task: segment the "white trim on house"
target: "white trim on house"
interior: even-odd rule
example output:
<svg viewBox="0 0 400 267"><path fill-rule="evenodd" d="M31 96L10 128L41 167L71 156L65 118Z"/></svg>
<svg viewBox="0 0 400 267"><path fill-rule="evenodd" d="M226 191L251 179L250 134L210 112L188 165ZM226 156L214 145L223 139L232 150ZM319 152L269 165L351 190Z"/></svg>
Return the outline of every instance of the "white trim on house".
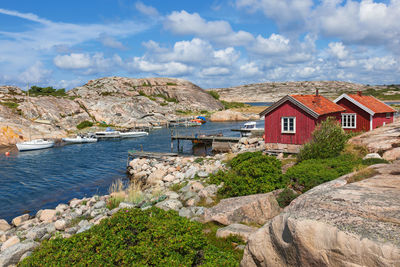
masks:
<svg viewBox="0 0 400 267"><path fill-rule="evenodd" d="M370 115L370 131L373 130L373 115Z"/></svg>
<svg viewBox="0 0 400 267"><path fill-rule="evenodd" d="M345 129L356 129L357 127L357 114L355 113L343 113L341 114L341 118L342 128ZM354 125L353 123L354 121Z"/></svg>
<svg viewBox="0 0 400 267"><path fill-rule="evenodd" d="M371 115L372 115L376 114L370 109L360 103L351 97L346 94L342 94L342 95L335 99L333 102L336 103L342 99L344 98L348 100L349 101L362 109Z"/></svg>
<svg viewBox="0 0 400 267"><path fill-rule="evenodd" d="M281 133L292 133L290 134L296 133L296 117L281 117ZM293 120L293 128L291 131L290 126L290 121ZM286 120L287 118L286 130L285 127L284 120Z"/></svg>
<svg viewBox="0 0 400 267"><path fill-rule="evenodd" d="M261 118L274 110L280 106L287 101L289 101L297 106L309 114L316 119L321 115L317 113L312 110L294 98L289 95L287 95L260 113Z"/></svg>

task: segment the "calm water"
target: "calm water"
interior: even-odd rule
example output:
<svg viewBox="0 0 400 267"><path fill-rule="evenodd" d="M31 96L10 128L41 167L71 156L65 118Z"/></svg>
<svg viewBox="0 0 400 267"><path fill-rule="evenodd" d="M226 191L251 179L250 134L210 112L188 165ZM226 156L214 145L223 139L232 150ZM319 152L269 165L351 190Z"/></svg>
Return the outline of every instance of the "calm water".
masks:
<svg viewBox="0 0 400 267"><path fill-rule="evenodd" d="M34 214L37 210L45 208L55 208L58 203L67 203L70 199L107 193L112 181L119 178L126 179L126 169L128 150L135 149L139 150L142 144L145 151L170 152L170 129L160 129L152 132L146 137L118 140L101 141L91 144L68 145L44 150L23 152L19 152L15 149L11 151L11 156L7 157L1 152L0 159L0 217L9 220L26 212ZM226 136L238 136L238 132L230 132L231 128L238 128L244 123L213 123L209 122L199 127L179 128L179 133L183 134L202 133L212 133L221 132ZM184 153L191 153L191 142L184 141ZM262 120L256 124L263 125Z"/></svg>

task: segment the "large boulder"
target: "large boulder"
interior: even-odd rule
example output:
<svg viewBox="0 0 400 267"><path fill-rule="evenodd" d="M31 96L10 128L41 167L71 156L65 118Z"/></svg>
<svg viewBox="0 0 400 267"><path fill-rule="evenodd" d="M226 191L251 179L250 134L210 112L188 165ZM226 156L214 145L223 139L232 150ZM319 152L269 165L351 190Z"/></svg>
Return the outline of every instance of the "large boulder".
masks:
<svg viewBox="0 0 400 267"><path fill-rule="evenodd" d="M6 231L10 229L11 227L6 220L2 219L0 219L0 231Z"/></svg>
<svg viewBox="0 0 400 267"><path fill-rule="evenodd" d="M29 214L25 214L17 217L16 217L12 220L12 224L16 226L22 225L21 224L29 219Z"/></svg>
<svg viewBox="0 0 400 267"><path fill-rule="evenodd" d="M258 228L245 225L241 224L231 224L231 225L221 228L217 229L216 236L219 238L226 238L230 236L237 236L241 237L244 241L247 241L250 235L258 230Z"/></svg>
<svg viewBox="0 0 400 267"><path fill-rule="evenodd" d="M21 258L25 253L29 251L33 251L39 244L39 243L31 241L23 241L25 242L18 243L10 247L3 251L0 255L0 266L8 266L17 264Z"/></svg>
<svg viewBox="0 0 400 267"><path fill-rule="evenodd" d="M400 147L395 147L397 148L394 148L383 153L383 159L390 161L391 161L395 160L400 159Z"/></svg>
<svg viewBox="0 0 400 267"><path fill-rule="evenodd" d="M278 204L275 196L278 191L274 191L269 193L230 198L221 200L217 205L206 210L202 219L206 222L214 221L225 225L229 225L235 223L256 223L262 225L268 220L274 217L280 213L281 209Z"/></svg>
<svg viewBox="0 0 400 267"><path fill-rule="evenodd" d="M400 193L400 161L390 165L385 164L375 165L376 175L368 179L348 184L347 179L352 175L348 175L316 187L294 200L282 213L271 220L250 237L240 266L400 266L400 202L398 201Z"/></svg>

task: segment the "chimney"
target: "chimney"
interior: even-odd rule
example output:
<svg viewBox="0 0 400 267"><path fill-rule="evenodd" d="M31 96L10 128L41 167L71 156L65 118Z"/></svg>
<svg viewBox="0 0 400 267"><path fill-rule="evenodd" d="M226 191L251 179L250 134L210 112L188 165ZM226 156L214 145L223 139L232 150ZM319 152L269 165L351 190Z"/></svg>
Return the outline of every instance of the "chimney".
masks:
<svg viewBox="0 0 400 267"><path fill-rule="evenodd" d="M362 91L358 91L357 93L359 97L360 96L361 98L362 94Z"/></svg>
<svg viewBox="0 0 400 267"><path fill-rule="evenodd" d="M316 96L319 96L319 89L316 89Z"/></svg>

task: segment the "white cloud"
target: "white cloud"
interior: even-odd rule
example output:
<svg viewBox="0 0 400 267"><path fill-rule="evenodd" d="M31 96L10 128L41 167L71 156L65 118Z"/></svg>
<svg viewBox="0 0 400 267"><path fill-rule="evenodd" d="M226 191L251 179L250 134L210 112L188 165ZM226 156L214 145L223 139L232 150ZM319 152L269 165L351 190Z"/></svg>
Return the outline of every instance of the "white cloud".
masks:
<svg viewBox="0 0 400 267"><path fill-rule="evenodd" d="M209 67L211 68L206 68L201 71L201 75L208 76L217 76L226 75L230 73L230 70L228 68L222 67Z"/></svg>
<svg viewBox="0 0 400 267"><path fill-rule="evenodd" d="M228 22L220 20L216 21L207 21L202 18L198 13L191 14L183 10L179 12L175 11L165 18L164 27L171 31L175 34L184 35L194 35L203 38L209 39L222 44L235 45L243 45L247 44L255 39L250 33L243 31L234 32Z"/></svg>
<svg viewBox="0 0 400 267"><path fill-rule="evenodd" d="M246 77L257 76L262 75L262 73L259 68L255 62L250 62L245 64L241 66L240 67L240 73L241 75Z"/></svg>
<svg viewBox="0 0 400 267"><path fill-rule="evenodd" d="M49 78L51 71L46 69L43 65L43 63L38 61L36 63L29 67L25 70L19 75L18 80L23 83L37 84L41 83Z"/></svg>
<svg viewBox="0 0 400 267"><path fill-rule="evenodd" d="M303 28L307 23L307 19L310 14L313 4L313 0L236 0L236 5L239 9L246 8L250 12L262 11L266 16L274 20L281 29L285 31L296 31Z"/></svg>
<svg viewBox="0 0 400 267"><path fill-rule="evenodd" d="M328 44L330 51L330 53L339 59L344 59L348 56L348 52L343 44L344 43L338 42L333 42Z"/></svg>
<svg viewBox="0 0 400 267"><path fill-rule="evenodd" d="M87 68L91 66L92 64L92 60L90 56L91 55L79 53L71 53L73 54L65 55L59 55L55 57L53 61L56 66L63 69L78 69Z"/></svg>
<svg viewBox="0 0 400 267"><path fill-rule="evenodd" d="M122 44L122 43L118 41L114 38L106 34L102 33L102 35L101 33L98 39L104 46L118 49L123 50L127 48Z"/></svg>
<svg viewBox="0 0 400 267"><path fill-rule="evenodd" d="M258 54L265 55L275 55L284 53L289 51L290 49L290 40L278 34L270 34L272 35L268 38L264 38L260 35L258 35L254 44L248 49L251 51Z"/></svg>
<svg viewBox="0 0 400 267"><path fill-rule="evenodd" d="M150 73L154 73L158 75L175 76L180 76L186 74L188 74L192 69L192 68L184 64L177 62L159 63L147 61L146 59L138 57L135 57L132 62L127 65L134 70L142 72Z"/></svg>
<svg viewBox="0 0 400 267"><path fill-rule="evenodd" d="M139 1L137 2L136 2L135 6L138 11L148 16L155 17L155 18L159 16L159 13L156 8L152 7L153 6L148 6Z"/></svg>

